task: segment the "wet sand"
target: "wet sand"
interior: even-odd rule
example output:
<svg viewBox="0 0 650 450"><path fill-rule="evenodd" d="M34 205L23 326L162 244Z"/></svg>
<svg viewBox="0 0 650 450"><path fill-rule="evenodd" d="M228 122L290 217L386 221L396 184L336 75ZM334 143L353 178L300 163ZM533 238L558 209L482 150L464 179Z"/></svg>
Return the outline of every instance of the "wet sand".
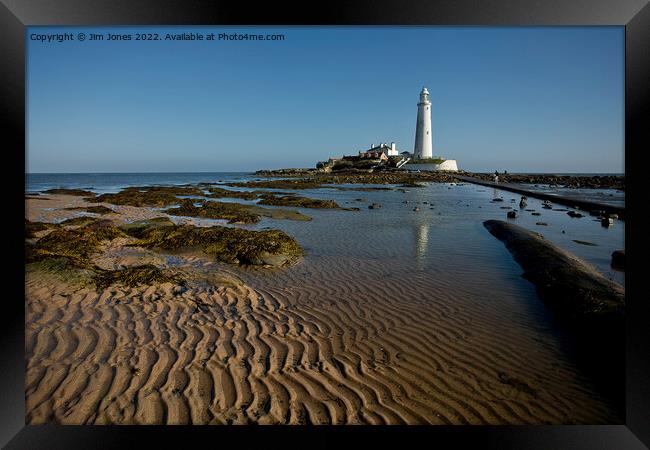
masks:
<svg viewBox="0 0 650 450"><path fill-rule="evenodd" d="M556 342L535 324L536 313L522 320L520 307L485 292L484 302L474 302L468 286L451 285L433 292L429 281L416 276L407 283L377 281L390 278L381 261L332 255L309 257L291 267L280 269L239 268L210 261L202 257L183 255L175 257L173 266L188 275L187 287L165 284L133 288L112 286L100 292L42 272L28 272L26 284L26 416L28 424L250 424L519 424L620 423L609 404L594 391L571 362L559 355ZM89 205L79 197L51 195L49 200L27 200L29 220L56 221L79 214L50 208ZM125 255L117 242L97 261L106 267L132 263L153 254ZM160 216L155 210L107 205L120 213L110 218L121 221Z"/></svg>

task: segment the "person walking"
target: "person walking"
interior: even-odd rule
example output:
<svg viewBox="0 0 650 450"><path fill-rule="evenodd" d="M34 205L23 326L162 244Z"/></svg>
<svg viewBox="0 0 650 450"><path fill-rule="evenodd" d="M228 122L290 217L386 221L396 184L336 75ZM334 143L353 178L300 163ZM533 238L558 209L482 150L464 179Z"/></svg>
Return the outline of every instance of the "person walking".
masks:
<svg viewBox="0 0 650 450"><path fill-rule="evenodd" d="M498 171L495 170L494 175L494 182L497 183L498 183L499 179L499 175Z"/></svg>

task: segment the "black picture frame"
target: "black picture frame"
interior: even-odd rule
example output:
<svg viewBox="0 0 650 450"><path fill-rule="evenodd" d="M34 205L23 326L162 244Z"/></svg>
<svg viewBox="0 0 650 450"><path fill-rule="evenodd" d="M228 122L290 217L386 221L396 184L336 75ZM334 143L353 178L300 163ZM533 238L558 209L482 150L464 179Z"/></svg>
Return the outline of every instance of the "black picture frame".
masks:
<svg viewBox="0 0 650 450"><path fill-rule="evenodd" d="M24 422L24 302L24 279L23 246L20 239L10 238L4 243L7 263L1 320L0 443L6 449L178 447L192 445L200 438L212 446L235 445L241 448L292 446L323 448L336 447L352 441L369 445L413 446L414 440L422 440L427 447L526 449L639 449L650 447L650 352L647 323L650 318L647 298L643 293L641 266L643 259L642 183L644 179L643 153L648 147L648 100L650 88L650 7L647 0L501 0L451 0L430 2L380 1L330 1L316 4L286 5L270 2L258 5L248 2L161 0L2 0L0 7L0 41L2 60L0 67L4 157L9 163L6 173L12 177L21 177L25 167L25 27L36 25L253 25L260 24L293 25L471 25L488 26L609 25L625 26L625 84L626 253L629 260L626 277L626 416L624 425L538 426L334 427L210 427L26 426ZM11 215L4 218L7 236L20 236L25 230L19 211L24 210L24 191L16 181L5 181Z"/></svg>

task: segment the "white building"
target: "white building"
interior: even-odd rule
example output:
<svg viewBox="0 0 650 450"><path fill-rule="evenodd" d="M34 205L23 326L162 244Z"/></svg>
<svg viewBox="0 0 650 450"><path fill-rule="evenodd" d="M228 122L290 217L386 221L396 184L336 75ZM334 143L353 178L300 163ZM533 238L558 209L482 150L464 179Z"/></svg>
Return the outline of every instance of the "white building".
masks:
<svg viewBox="0 0 650 450"><path fill-rule="evenodd" d="M385 153L388 156L398 156L398 152L395 142L391 142L390 146L384 143L381 143L377 145L371 144L370 148L365 152L377 152L377 151Z"/></svg>
<svg viewBox="0 0 650 450"><path fill-rule="evenodd" d="M418 109L416 127L416 132L414 148L414 157L422 159L425 158L432 158L432 146L431 123L431 103L429 97L429 93L426 87L423 88L420 94L420 101L418 104Z"/></svg>

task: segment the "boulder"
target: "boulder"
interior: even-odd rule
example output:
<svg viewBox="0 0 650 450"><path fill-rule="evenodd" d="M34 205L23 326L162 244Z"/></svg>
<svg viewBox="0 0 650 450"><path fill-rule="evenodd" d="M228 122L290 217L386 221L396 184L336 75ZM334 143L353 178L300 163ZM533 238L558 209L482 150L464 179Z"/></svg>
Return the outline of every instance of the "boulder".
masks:
<svg viewBox="0 0 650 450"><path fill-rule="evenodd" d="M612 253L611 258L611 266L614 268L624 269L625 267L625 250L617 250Z"/></svg>

